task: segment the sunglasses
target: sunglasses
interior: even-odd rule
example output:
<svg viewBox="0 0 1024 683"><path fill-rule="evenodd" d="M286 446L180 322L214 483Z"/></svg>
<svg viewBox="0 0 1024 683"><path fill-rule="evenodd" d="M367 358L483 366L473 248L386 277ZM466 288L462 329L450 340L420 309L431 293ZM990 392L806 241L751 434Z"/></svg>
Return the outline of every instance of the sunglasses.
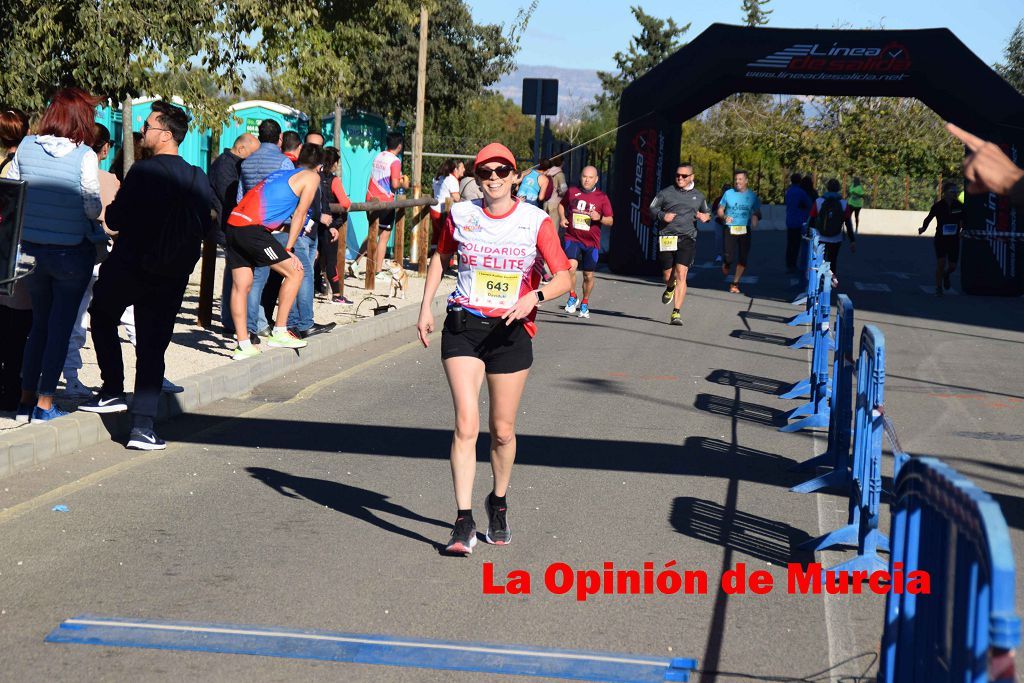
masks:
<svg viewBox="0 0 1024 683"><path fill-rule="evenodd" d="M152 126L147 121L143 123L141 132L144 135L150 130L166 131L169 132L169 129L156 127Z"/></svg>
<svg viewBox="0 0 1024 683"><path fill-rule="evenodd" d="M675 174L676 179L677 178L688 178L693 176L693 174L678 174L679 173Z"/></svg>
<svg viewBox="0 0 1024 683"><path fill-rule="evenodd" d="M474 174L476 177L482 180L487 180L491 178L493 173L495 175L500 179L505 179L516 170L512 166L506 165L502 165L492 169L482 168L475 169Z"/></svg>

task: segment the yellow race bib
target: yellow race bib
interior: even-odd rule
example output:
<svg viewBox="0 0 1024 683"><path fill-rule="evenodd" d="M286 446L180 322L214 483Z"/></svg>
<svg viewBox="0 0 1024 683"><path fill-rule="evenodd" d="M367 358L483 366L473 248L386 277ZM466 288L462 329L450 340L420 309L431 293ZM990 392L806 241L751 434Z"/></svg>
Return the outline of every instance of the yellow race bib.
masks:
<svg viewBox="0 0 1024 683"><path fill-rule="evenodd" d="M509 309L518 301L522 276L522 272L514 272L475 270L473 277L473 282L470 297L470 304L475 307Z"/></svg>
<svg viewBox="0 0 1024 683"><path fill-rule="evenodd" d="M747 234L747 226L743 225L730 225L730 234L736 236L741 236Z"/></svg>
<svg viewBox="0 0 1024 683"><path fill-rule="evenodd" d="M577 213L573 213L573 228L579 231L590 231L591 227L591 219L589 215Z"/></svg>
<svg viewBox="0 0 1024 683"><path fill-rule="evenodd" d="M659 236L659 251L665 252L677 250L678 240L678 236L672 235Z"/></svg>

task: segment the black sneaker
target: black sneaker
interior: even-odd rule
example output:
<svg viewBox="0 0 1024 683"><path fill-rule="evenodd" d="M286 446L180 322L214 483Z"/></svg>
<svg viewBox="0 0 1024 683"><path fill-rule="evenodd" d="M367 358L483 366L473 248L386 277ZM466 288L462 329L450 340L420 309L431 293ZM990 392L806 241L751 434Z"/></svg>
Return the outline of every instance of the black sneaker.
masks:
<svg viewBox="0 0 1024 683"><path fill-rule="evenodd" d="M485 540L489 543L497 545L506 545L510 543L511 539L511 531L507 521L507 504L503 506L493 506L490 493L485 500L485 510L488 517L488 527L485 536Z"/></svg>
<svg viewBox="0 0 1024 683"><path fill-rule="evenodd" d="M125 394L121 394L114 396L106 396L102 394L97 394L94 398L80 405L78 409L82 411L102 414L113 413L126 412L128 408Z"/></svg>
<svg viewBox="0 0 1024 683"><path fill-rule="evenodd" d="M311 328L307 331L308 335L314 335L329 332L336 327L336 323L334 322L324 324L318 323L314 323Z"/></svg>
<svg viewBox="0 0 1024 683"><path fill-rule="evenodd" d="M951 290L951 285L950 274L948 271L943 274L943 288L946 290Z"/></svg>
<svg viewBox="0 0 1024 683"><path fill-rule="evenodd" d="M472 553L473 549L477 542L476 531L475 525L472 519L464 517L459 517L456 521L449 541L445 549L445 553L468 555Z"/></svg>
<svg viewBox="0 0 1024 683"><path fill-rule="evenodd" d="M166 448L166 442L159 438L152 429L134 428L130 432L130 437L127 443L127 448L137 450L143 450L147 451L158 450L162 450Z"/></svg>
<svg viewBox="0 0 1024 683"><path fill-rule="evenodd" d="M250 343L255 346L261 344L261 338L258 334L254 333L250 333Z"/></svg>

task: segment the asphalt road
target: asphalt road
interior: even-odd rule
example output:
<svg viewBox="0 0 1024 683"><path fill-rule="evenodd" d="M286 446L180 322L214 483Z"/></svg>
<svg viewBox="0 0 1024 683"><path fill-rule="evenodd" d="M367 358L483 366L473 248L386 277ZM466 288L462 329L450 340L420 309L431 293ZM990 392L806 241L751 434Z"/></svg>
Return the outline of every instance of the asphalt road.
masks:
<svg viewBox="0 0 1024 683"><path fill-rule="evenodd" d="M428 351L413 345L414 330L268 383L253 393L161 426L172 447L158 454L135 454L114 443L98 446L0 482L0 670L5 680L430 681L495 680L493 675L264 657L43 643L43 638L64 619L80 614L265 626L697 658L705 681L751 680L748 676L844 681L873 671L885 599L879 596L826 597L786 593L786 564L814 561L796 545L845 522L846 500L832 495L800 496L786 490L806 477L788 468L823 449L822 436L779 434L784 411L797 404L776 398L777 389L808 374L808 354L781 345L797 331L784 325L795 288L780 267L783 234L757 235L745 295L729 295L702 242L680 328L670 327L656 281L601 274L587 322L546 304L518 427L518 457L508 504L515 538L508 548L480 544L468 559L440 555L454 513L447 457L453 411L439 362L439 336ZM839 288L853 297L859 323L879 324L888 342L886 407L908 452L941 457L997 496L1009 524L1019 565L1024 546L1019 442L1023 441L1024 376L1017 361L1024 334L1021 300L949 295L940 301L920 289L931 282L932 251L926 239L862 237L857 255L842 254ZM544 569L558 561L577 569L639 569L649 560L658 569L674 559L679 569L706 571L712 588L704 595L551 595L543 586ZM766 595L727 595L715 587L723 572L739 564L770 572L778 588ZM492 562L496 578L523 569L534 578L531 595L485 595L483 563ZM483 433L475 499L478 524L491 479ZM853 555L835 551L818 558L828 566Z"/></svg>

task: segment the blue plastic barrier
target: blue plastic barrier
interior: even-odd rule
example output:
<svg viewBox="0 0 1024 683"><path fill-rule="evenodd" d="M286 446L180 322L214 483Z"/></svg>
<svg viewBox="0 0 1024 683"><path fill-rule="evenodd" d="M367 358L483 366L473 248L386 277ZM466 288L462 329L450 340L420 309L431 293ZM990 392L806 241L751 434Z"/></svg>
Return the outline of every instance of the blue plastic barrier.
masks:
<svg viewBox="0 0 1024 683"><path fill-rule="evenodd" d="M884 336L876 326L867 324L862 331L859 356L857 364L858 375L853 437L853 459L850 490L849 520L846 526L805 543L800 548L822 550L838 545L857 545L857 557L835 566L830 570L844 572L885 570L886 564L877 555L877 550L888 551L888 539L878 531L881 490L881 458L883 434L885 430L884 417L885 345Z"/></svg>
<svg viewBox="0 0 1024 683"><path fill-rule="evenodd" d="M808 302L814 295L818 283L812 274L824 261L824 248L820 241L816 230L810 229L810 235L804 238L809 242L806 260L802 271L806 290L791 303L798 306L807 305L807 309L804 314L800 314L786 324L792 325L803 324L810 322L810 316L811 308ZM801 322L793 322L803 316L807 317Z"/></svg>
<svg viewBox="0 0 1024 683"><path fill-rule="evenodd" d="M788 345L790 349L811 348L815 343L820 334L820 325L823 320L827 324L830 314L832 281L831 264L824 261L812 272L817 283L814 294L809 299L812 316L811 320L812 328ZM835 347L830 335L824 335L830 350Z"/></svg>
<svg viewBox="0 0 1024 683"><path fill-rule="evenodd" d="M931 594L888 593L878 681L885 683L931 683L951 681L978 683L990 681L1009 682L1014 680L1013 650L1020 645L1021 623L1014 610L1015 568L1007 524L995 500L961 475L934 458L912 458L903 462L896 479L892 512L892 546L890 574L899 562L905 575L918 569L929 573Z"/></svg>
<svg viewBox="0 0 1024 683"><path fill-rule="evenodd" d="M854 306L846 294L838 294L835 330L836 347L833 358L831 405L827 447L825 452L798 465L796 469L808 470L821 466L830 466L833 470L790 489L793 493L812 493L824 488L848 485L851 481L850 464L850 449L852 437L853 405L852 397L854 362L853 354L854 320Z"/></svg>
<svg viewBox="0 0 1024 683"><path fill-rule="evenodd" d="M781 427L778 431L793 432L809 428L825 427L829 425L830 415L829 398L829 370L828 353L834 346L829 324L831 309L831 271L828 263L824 263L818 270L820 282L814 308L813 327L804 337L810 337L810 342L813 347L809 385L810 401L790 411L787 415L787 419L804 418L797 422ZM793 390L786 394L792 394Z"/></svg>

